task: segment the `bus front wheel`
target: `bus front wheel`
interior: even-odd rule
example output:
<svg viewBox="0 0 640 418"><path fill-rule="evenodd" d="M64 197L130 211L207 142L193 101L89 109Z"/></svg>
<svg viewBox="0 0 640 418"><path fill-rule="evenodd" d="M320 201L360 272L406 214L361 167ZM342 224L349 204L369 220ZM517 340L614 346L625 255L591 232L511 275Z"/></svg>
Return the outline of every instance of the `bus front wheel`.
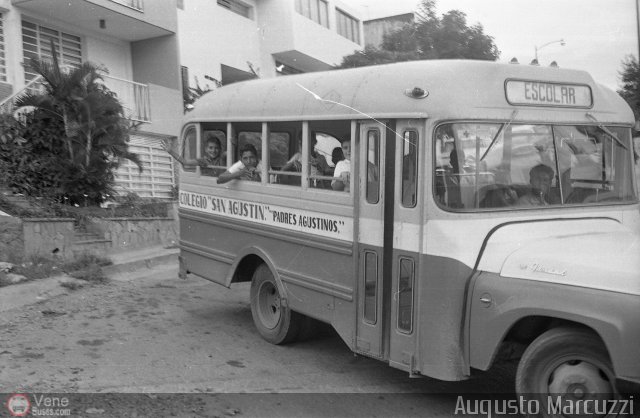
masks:
<svg viewBox="0 0 640 418"><path fill-rule="evenodd" d="M283 298L278 289L276 281L267 264L261 264L254 273L251 283L250 295L252 316L255 325L262 337L269 342L275 344L283 344L291 342L295 340L299 332L301 319L301 315L290 310L286 305L282 303Z"/></svg>
<svg viewBox="0 0 640 418"><path fill-rule="evenodd" d="M615 378L609 357L605 348L600 340L594 333L587 330L567 328L554 328L544 333L531 343L524 353L518 366L516 377L516 392L524 397L537 400L547 414L543 416L555 416L553 410L562 410L563 406L573 407L584 404L584 400L593 399L599 402L616 397Z"/></svg>

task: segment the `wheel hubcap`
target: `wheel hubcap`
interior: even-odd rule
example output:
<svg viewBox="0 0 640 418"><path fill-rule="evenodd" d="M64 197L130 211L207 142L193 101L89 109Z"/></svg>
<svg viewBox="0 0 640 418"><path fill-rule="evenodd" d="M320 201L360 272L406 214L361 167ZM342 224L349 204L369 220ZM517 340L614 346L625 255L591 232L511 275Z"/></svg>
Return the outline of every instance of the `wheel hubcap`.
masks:
<svg viewBox="0 0 640 418"><path fill-rule="evenodd" d="M562 405L573 404L574 408L577 404L576 401L591 399L596 401L610 399L614 393L614 389L604 369L593 363L582 360L575 360L562 363L552 371L549 377L548 384L548 390L550 394L562 397ZM593 411L579 410L574 416L593 416Z"/></svg>
<svg viewBox="0 0 640 418"><path fill-rule="evenodd" d="M267 329L274 329L279 323L281 316L281 302L279 294L273 283L268 282L264 282L260 287L258 294L258 307L259 305L258 314L261 322Z"/></svg>

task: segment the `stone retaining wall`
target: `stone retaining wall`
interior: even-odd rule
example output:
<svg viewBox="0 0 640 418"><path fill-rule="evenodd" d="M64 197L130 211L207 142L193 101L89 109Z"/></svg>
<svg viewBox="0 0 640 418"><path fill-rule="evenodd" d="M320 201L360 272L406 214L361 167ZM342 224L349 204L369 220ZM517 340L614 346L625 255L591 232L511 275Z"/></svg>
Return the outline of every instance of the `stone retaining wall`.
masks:
<svg viewBox="0 0 640 418"><path fill-rule="evenodd" d="M73 219L59 218L29 218L21 219L13 217L0 216L0 261L18 261L23 258L35 256L71 258L79 251L78 245L74 245L77 238ZM87 226L87 230L110 242L105 243L101 242L95 247L88 243L83 243L81 247L89 252L103 252L112 253L125 251L129 249L160 245L167 247L176 245L179 239L178 222L176 217L177 211L169 211L170 218L91 218Z"/></svg>
<svg viewBox="0 0 640 418"><path fill-rule="evenodd" d="M24 250L23 230L22 221L17 218L2 216L0 216L0 261L17 261L22 257Z"/></svg>
<svg viewBox="0 0 640 418"><path fill-rule="evenodd" d="M92 218L87 228L90 231L104 237L104 239L111 241L111 251L115 252L124 251L128 249L159 245L167 246L176 245L178 241L178 223L172 218Z"/></svg>
<svg viewBox="0 0 640 418"><path fill-rule="evenodd" d="M71 249L74 241L74 220L63 218L26 218L22 219L24 246L23 254L27 257L34 256L39 256L50 257L54 255L65 258L73 256Z"/></svg>

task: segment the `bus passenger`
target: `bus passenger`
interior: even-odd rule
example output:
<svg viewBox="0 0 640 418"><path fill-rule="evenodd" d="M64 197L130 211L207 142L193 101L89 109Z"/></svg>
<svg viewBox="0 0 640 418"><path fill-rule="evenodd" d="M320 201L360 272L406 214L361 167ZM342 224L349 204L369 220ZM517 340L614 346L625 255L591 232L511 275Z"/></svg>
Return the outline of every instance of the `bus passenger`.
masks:
<svg viewBox="0 0 640 418"><path fill-rule="evenodd" d="M309 157L309 163L310 165L309 176L323 176L330 173L330 168L328 165L324 156L318 154L315 148L317 141L314 133L310 134ZM302 157L301 153L302 149L302 138L300 134L298 138L298 150L282 168L281 171L298 172L302 172ZM317 188L318 184L316 179L312 179L312 186ZM299 185L299 178L297 182Z"/></svg>
<svg viewBox="0 0 640 418"><path fill-rule="evenodd" d="M206 141L205 156L202 158L198 159L198 164L201 168L201 175L216 176L223 172L223 169L211 167L214 166L225 166L226 164L223 158L220 141L217 137L211 136Z"/></svg>
<svg viewBox="0 0 640 418"><path fill-rule="evenodd" d="M242 147L240 154L241 159L228 168L224 173L220 174L217 180L217 184L223 184L235 179L254 181L261 182L261 166L256 148L251 144L247 144Z"/></svg>
<svg viewBox="0 0 640 418"><path fill-rule="evenodd" d="M184 158L177 153L171 140L165 140L161 143L164 150L181 164L184 166L201 166L201 175L216 176L224 170L220 168L213 168L210 166L220 166L224 167L226 165L224 153L221 152L222 147L219 139L214 136L209 136L207 140L207 145L205 149L205 156L198 159L194 159Z"/></svg>
<svg viewBox="0 0 640 418"><path fill-rule="evenodd" d="M332 151L332 155L331 157L333 165L334 163L334 169L338 162L339 162L345 159L343 152L341 147L335 147Z"/></svg>
<svg viewBox="0 0 640 418"><path fill-rule="evenodd" d="M350 158L351 144L350 140L346 140L341 144L342 151L345 159L338 162L335 167L334 174L334 178L331 183L332 189L339 191L350 191L350 172L351 168L350 163Z"/></svg>
<svg viewBox="0 0 640 418"><path fill-rule="evenodd" d="M550 205L549 194L551 188L551 184L554 176L554 170L549 166L542 164L538 164L531 169L529 173L531 189L517 200L515 206L535 206Z"/></svg>

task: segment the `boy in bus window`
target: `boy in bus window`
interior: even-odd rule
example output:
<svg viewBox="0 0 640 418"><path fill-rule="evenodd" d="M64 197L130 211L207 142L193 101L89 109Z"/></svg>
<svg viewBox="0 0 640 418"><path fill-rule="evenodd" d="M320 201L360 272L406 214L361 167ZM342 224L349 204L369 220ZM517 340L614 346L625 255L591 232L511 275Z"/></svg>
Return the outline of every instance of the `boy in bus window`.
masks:
<svg viewBox="0 0 640 418"><path fill-rule="evenodd" d="M315 147L317 143L315 132L310 135L309 156L309 163L310 165L309 176L323 176L330 172L330 169L324 157L316 152ZM302 137L300 133L298 137L298 150L282 168L281 171L296 172L302 172L302 157L301 153L302 149ZM315 187L319 184L313 179L312 185ZM296 179L298 184L300 183L299 179Z"/></svg>
<svg viewBox="0 0 640 418"><path fill-rule="evenodd" d="M334 178L331 183L332 189L339 191L350 191L350 162L351 142L348 140L343 142L341 146L343 154L345 159L338 162L335 167L334 174Z"/></svg>
<svg viewBox="0 0 640 418"><path fill-rule="evenodd" d="M219 184L223 184L235 179L254 181L261 182L261 164L258 158L258 154L256 148L251 144L245 144L242 148L240 153L241 159L235 163L223 173L219 175L217 182Z"/></svg>
<svg viewBox="0 0 640 418"><path fill-rule="evenodd" d="M221 152L222 149L220 141L216 136L209 136L205 150L205 156L198 159L184 158L177 153L171 140L165 140L161 143L164 150L181 164L187 167L193 167L197 165L201 167L201 175L216 176L225 170L219 168L215 168L211 166L224 166L226 165L224 153Z"/></svg>
<svg viewBox="0 0 640 418"><path fill-rule="evenodd" d="M222 149L220 141L217 137L211 136L206 140L205 157L198 159L198 164L201 168L201 175L216 176L223 172L223 169L219 168L215 168L215 166L225 166L226 163L223 157Z"/></svg>
<svg viewBox="0 0 640 418"><path fill-rule="evenodd" d="M542 164L538 164L531 169L529 173L531 188L528 193L520 197L516 202L516 206L541 206L550 204L549 195L554 174L554 170L549 166Z"/></svg>

